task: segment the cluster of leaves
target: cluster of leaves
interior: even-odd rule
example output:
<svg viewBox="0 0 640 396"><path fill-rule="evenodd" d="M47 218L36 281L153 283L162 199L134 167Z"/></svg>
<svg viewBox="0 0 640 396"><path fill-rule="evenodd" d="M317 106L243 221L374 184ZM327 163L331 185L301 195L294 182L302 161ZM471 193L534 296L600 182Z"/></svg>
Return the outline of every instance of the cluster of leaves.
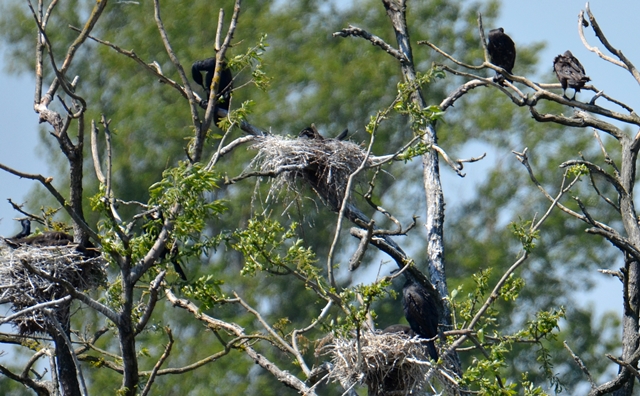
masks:
<svg viewBox="0 0 640 396"><path fill-rule="evenodd" d="M251 276L255 276L258 271L278 275L292 274L294 271L306 279L321 284L323 279L318 268L314 265L317 261L315 255L311 249L304 246L304 241L297 236L296 230L298 226L294 221L287 230L280 222L270 218L251 218L248 223L246 228L235 232L229 241L232 248L242 253L245 258L245 262L241 274Z"/></svg>
<svg viewBox="0 0 640 396"><path fill-rule="evenodd" d="M435 66L423 73L416 73L416 80L409 82L404 82L398 83L398 93L400 100L395 104L394 108L398 113L409 117L411 121L411 127L415 134L420 134L423 129L437 121L442 119L444 112L436 105L421 107L411 99L413 96L419 94L418 91L427 85L432 84L435 80L444 78L445 74L443 70Z"/></svg>
<svg viewBox="0 0 640 396"><path fill-rule="evenodd" d="M478 322L472 336L477 340L473 346L482 350L482 354L474 354L465 370L461 384L470 388L482 395L516 395L522 391L526 394L535 395L545 394L541 386L534 386L527 378L527 373L523 373L522 381L518 382L513 379L505 383L501 378L510 362L509 355L516 343L534 344L538 346L536 353L542 371L556 392L562 391L562 387L559 379L553 371L552 357L545 342L556 340L559 329L559 323L565 316L564 308L538 311L534 319L528 321L526 327L512 334L504 334L496 320L500 312L490 306ZM472 275L476 287L460 302L462 287L458 288L451 293L452 306L457 318L456 328L463 329L475 316L479 305L486 301L488 297L491 268ZM504 301L515 301L525 286L523 279L511 274L498 294Z"/></svg>

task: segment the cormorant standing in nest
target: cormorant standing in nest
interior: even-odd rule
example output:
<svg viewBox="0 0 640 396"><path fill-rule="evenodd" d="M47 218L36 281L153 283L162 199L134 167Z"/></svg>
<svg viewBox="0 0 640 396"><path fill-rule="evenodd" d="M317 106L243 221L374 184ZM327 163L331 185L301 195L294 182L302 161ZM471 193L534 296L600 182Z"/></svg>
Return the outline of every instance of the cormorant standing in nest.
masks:
<svg viewBox="0 0 640 396"><path fill-rule="evenodd" d="M29 236L31 233L31 222L27 219L20 220L23 228L21 232L12 238L6 238L4 239L8 246L16 249L22 245L43 247L52 246L65 246L74 244L74 240L72 236L63 232L53 231L49 231L33 236ZM91 242L87 241L84 245L78 245L76 249L79 252L89 257L96 257L100 255L99 251L95 247Z"/></svg>
<svg viewBox="0 0 640 396"><path fill-rule="evenodd" d="M555 56L553 64L555 73L563 89L563 96L568 99L565 92L568 87L573 88L575 91L571 100L574 100L576 95L584 86L586 82L590 81L589 77L585 75L585 70L577 58L568 50L562 55Z"/></svg>
<svg viewBox="0 0 640 396"><path fill-rule="evenodd" d="M21 223L22 229L19 233L8 239L18 239L26 237L31 234L31 223L29 219L22 219L20 223Z"/></svg>
<svg viewBox="0 0 640 396"><path fill-rule="evenodd" d="M298 138L314 139L319 140L323 140L325 139L318 131L314 123L310 127L305 128L299 133ZM345 140L348 133L348 129L343 130L335 139L341 141Z"/></svg>
<svg viewBox="0 0 640 396"><path fill-rule="evenodd" d="M214 122L218 125L220 118L217 113L218 108L228 111L231 97L231 92L233 88L233 77L231 71L223 60L218 89L215 96L216 103L214 109ZM204 88L207 99L202 103L205 107L209 96L215 70L216 61L216 57L212 57L206 59L197 61L193 63L191 71L193 80ZM202 76L202 72L206 72L204 82Z"/></svg>
<svg viewBox="0 0 640 396"><path fill-rule="evenodd" d="M312 126L304 128L300 133L299 132L298 138L302 138L314 140L324 140L324 138L318 131L314 123L310 125Z"/></svg>
<svg viewBox="0 0 640 396"><path fill-rule="evenodd" d="M403 306L405 316L412 330L419 336L426 339L432 339L427 344L428 353L433 360L438 360L438 353L433 340L437 336L438 320L438 314L436 298L426 290L424 286L417 282L409 272L404 272L407 280L403 288Z"/></svg>
<svg viewBox="0 0 640 396"><path fill-rule="evenodd" d="M512 74L512 70L515 64L516 54L515 44L511 38L504 33L504 29L502 27L495 29L489 31L488 40L487 48L491 63L504 69L510 74ZM496 72L496 76L494 77L494 81L501 83L505 77L500 73Z"/></svg>

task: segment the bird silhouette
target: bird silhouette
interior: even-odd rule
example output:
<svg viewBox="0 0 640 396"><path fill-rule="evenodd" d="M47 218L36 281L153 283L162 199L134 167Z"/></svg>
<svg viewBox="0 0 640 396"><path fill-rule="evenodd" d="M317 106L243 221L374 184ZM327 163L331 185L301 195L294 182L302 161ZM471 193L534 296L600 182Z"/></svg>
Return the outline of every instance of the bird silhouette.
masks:
<svg viewBox="0 0 640 396"><path fill-rule="evenodd" d="M510 74L512 74L512 70L515 64L516 54L516 50L514 42L508 35L504 33L504 29L501 27L499 28L490 30L488 37L488 41L487 48L491 63L502 68ZM494 77L494 81L501 82L506 78L500 73L496 71L496 76Z"/></svg>
<svg viewBox="0 0 640 396"><path fill-rule="evenodd" d="M311 126L305 128L299 133L298 137L308 139L323 140L325 139L319 132L316 127L315 124L311 124ZM343 130L340 134L333 139L340 141L344 141L348 134L348 128Z"/></svg>
<svg viewBox="0 0 640 396"><path fill-rule="evenodd" d="M13 237L4 239L8 246L15 249L22 246L41 247L64 246L71 245L75 245L73 236L63 232L55 231L46 231L36 235L31 235L31 222L27 219L21 219L22 231ZM89 240L76 246L76 250L87 257L96 257L100 255L99 251Z"/></svg>
<svg viewBox="0 0 640 396"><path fill-rule="evenodd" d="M433 360L438 360L438 353L433 340L437 335L438 331L438 315L437 304L435 295L430 293L427 289L415 280L409 272L405 272L406 281L403 287L403 307L405 316L413 332L422 338L432 340L427 343L427 349L430 356Z"/></svg>
<svg viewBox="0 0 640 396"><path fill-rule="evenodd" d="M308 139L313 140L324 140L324 138L318 131L315 125L312 122L311 126L305 128L299 133L298 138Z"/></svg>
<svg viewBox="0 0 640 396"><path fill-rule="evenodd" d="M218 107L228 111L230 106L231 92L233 88L233 77L231 71L227 66L226 62L223 62L218 89L215 95L216 103L214 109L214 121L217 126L221 118L217 114ZM194 62L192 66L192 77L195 82L204 88L208 100L215 70L216 61L215 57L205 59ZM207 72L203 81L202 72ZM203 106L208 105L206 100L202 102Z"/></svg>
<svg viewBox="0 0 640 396"><path fill-rule="evenodd" d="M556 56L553 63L555 73L563 89L563 96L568 99L565 92L568 87L575 90L574 94L571 100L574 100L576 95L590 79L585 73L584 68L576 57L568 50L564 54Z"/></svg>
<svg viewBox="0 0 640 396"><path fill-rule="evenodd" d="M31 233L31 223L29 219L23 219L20 221L22 228L22 229L18 234L8 239L18 239L26 237L30 235Z"/></svg>

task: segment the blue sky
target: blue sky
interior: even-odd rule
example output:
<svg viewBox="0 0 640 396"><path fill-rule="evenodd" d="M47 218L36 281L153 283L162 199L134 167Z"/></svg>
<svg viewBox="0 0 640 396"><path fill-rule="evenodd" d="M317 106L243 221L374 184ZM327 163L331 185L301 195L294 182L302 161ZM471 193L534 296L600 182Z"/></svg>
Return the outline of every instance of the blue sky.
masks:
<svg viewBox="0 0 640 396"><path fill-rule="evenodd" d="M580 59L594 85L633 107L638 105L636 98L638 85L628 73L602 60L584 48L577 33L577 15L586 4L581 0L538 0L534 2L510 0L504 2L498 22L515 41L516 45L542 41L547 43L546 49L540 54L541 66L538 75L552 76L552 61L555 56L569 49ZM38 173L49 176L53 171L46 162L44 153L37 151L38 137L38 119L33 109L33 79L26 74L18 77L6 73L5 65L6 59L0 58L0 85L4 93L0 97L0 162L25 172ZM611 43L619 48L632 60L640 64L640 50L633 39L640 36L640 25L637 20L640 10L640 2L632 1L607 2L598 1L591 4L591 8ZM10 198L19 203L29 201L28 193L36 182L19 179L0 170L0 235L11 236L19 230L19 224L11 219L17 216L5 199ZM483 177L485 165L469 165L465 167L467 178L460 179L450 173L444 174L445 197L451 206L455 204L449 197L461 196ZM618 283L595 273L598 278L598 288L587 296L600 312L610 309L618 310L620 295ZM586 28L587 38L591 44L605 50L594 36L591 29ZM487 164L500 160L513 160L513 158L495 158L503 154L489 153ZM471 146L469 153L456 153L457 157L468 157L480 154ZM514 72L518 73L517 62ZM484 26L488 29L498 26ZM602 267L609 267L606 262Z"/></svg>

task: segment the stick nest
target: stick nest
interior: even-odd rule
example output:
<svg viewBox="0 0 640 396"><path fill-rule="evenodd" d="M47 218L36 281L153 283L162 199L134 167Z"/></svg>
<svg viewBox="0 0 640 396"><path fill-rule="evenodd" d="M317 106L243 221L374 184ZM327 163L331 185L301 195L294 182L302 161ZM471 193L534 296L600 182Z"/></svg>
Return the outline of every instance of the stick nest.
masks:
<svg viewBox="0 0 640 396"><path fill-rule="evenodd" d="M435 391L432 379L438 379L440 389L448 389L443 394L459 394L453 389L456 385L451 373L445 368L429 359L429 355L422 339L401 333L392 333L366 332L360 335L360 365L358 357L358 347L356 338L335 338L330 344L323 347L322 353L331 356L333 367L329 377L333 382L337 381L346 389L354 386L363 384L367 386L371 395L407 395L416 393L428 389Z"/></svg>
<svg viewBox="0 0 640 396"><path fill-rule="evenodd" d="M270 190L269 195L276 196L285 189L297 192L296 181L302 177L333 210L337 210L342 202L349 176L358 169L366 157L366 152L358 145L351 142L332 139L318 139L292 138L270 135L259 139L251 148L260 150L250 165L262 174L267 174L274 177ZM371 165L371 161L367 158L367 165Z"/></svg>
<svg viewBox="0 0 640 396"><path fill-rule="evenodd" d="M68 291L56 280L65 281L72 285L76 290L88 290L104 284L106 280L105 261L102 257L89 257L76 250L75 245L46 247L26 246L21 246L15 249L9 247L2 241L0 245L0 300L11 302L12 310L16 313L39 304L49 302L69 295ZM33 310L22 315L11 321L19 330L21 334L32 334L49 332L53 325L43 309L53 310L61 322L68 318L70 303L64 303L59 305ZM37 273L43 273L56 279L49 279Z"/></svg>

